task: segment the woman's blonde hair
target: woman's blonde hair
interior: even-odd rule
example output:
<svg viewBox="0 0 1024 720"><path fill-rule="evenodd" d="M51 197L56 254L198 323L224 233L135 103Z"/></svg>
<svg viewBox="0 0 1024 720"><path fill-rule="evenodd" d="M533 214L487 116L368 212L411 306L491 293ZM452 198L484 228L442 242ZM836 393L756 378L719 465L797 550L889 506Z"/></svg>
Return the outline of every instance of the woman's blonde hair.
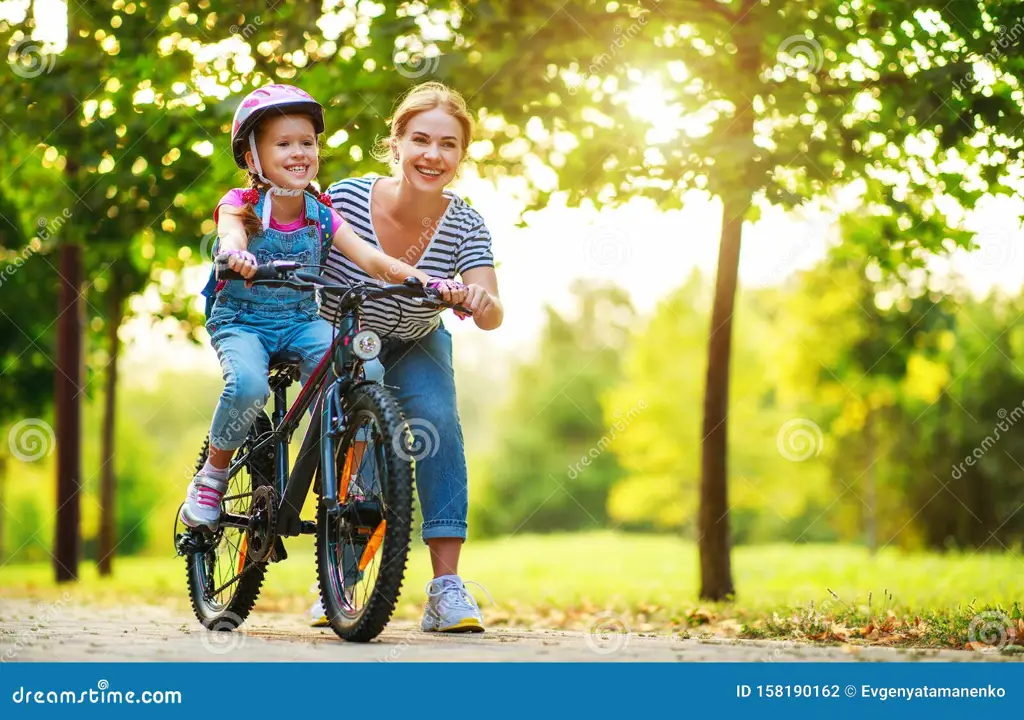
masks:
<svg viewBox="0 0 1024 720"><path fill-rule="evenodd" d="M463 131L461 151L464 158L473 136L474 122L463 97L458 91L449 88L440 82L433 81L423 83L412 88L401 98L393 115L389 122L391 133L387 138L378 138L372 156L383 162L390 164L394 159L392 148L392 141L402 138L411 119L420 113L440 107L459 122Z"/></svg>

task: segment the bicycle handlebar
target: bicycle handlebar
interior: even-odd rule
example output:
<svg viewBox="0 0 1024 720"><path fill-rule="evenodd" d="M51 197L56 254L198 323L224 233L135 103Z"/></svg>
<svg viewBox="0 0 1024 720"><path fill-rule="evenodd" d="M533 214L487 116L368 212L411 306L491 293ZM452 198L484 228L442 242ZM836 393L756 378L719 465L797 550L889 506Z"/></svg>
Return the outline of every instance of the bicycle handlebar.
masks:
<svg viewBox="0 0 1024 720"><path fill-rule="evenodd" d="M362 301L392 296L399 296L421 300L421 304L440 309L448 308L469 316L473 314L469 308L444 301L436 289L424 287L421 281L414 277L407 278L402 284L378 286L364 285L345 285L329 281L317 274L300 270L301 264L288 261L274 261L266 264L258 265L255 274L250 278L245 278L238 272L229 268L225 264L217 263L217 280L241 280L256 284L289 287L299 290L311 291L318 287L329 294L338 295L352 295Z"/></svg>

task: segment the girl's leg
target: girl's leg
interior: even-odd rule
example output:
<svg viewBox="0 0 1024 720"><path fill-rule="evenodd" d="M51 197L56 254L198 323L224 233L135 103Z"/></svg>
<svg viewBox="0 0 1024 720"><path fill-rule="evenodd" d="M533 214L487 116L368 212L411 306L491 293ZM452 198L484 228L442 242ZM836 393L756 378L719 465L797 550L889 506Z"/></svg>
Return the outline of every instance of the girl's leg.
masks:
<svg viewBox="0 0 1024 720"><path fill-rule="evenodd" d="M241 326L227 326L216 332L213 339L221 363L225 384L211 423L209 456L205 465L196 475L189 487L180 515L183 522L192 528L203 526L215 531L219 522L221 499L227 487L227 469L235 450L242 444L257 413L261 412L269 395L267 376L268 355L258 336Z"/></svg>

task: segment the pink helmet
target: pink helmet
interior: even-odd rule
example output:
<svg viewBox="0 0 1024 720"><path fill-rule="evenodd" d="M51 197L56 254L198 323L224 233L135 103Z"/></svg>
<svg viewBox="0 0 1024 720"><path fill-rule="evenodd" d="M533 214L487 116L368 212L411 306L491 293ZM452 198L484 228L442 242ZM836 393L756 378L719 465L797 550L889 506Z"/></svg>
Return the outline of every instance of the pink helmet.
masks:
<svg viewBox="0 0 1024 720"><path fill-rule="evenodd" d="M248 94L236 109L233 121L231 135L232 152L239 168L246 169L245 153L249 148L248 138L251 132L267 113L273 111L281 114L302 113L308 115L313 122L316 134L323 133L325 128L323 107L306 92L292 85L272 84L257 89Z"/></svg>

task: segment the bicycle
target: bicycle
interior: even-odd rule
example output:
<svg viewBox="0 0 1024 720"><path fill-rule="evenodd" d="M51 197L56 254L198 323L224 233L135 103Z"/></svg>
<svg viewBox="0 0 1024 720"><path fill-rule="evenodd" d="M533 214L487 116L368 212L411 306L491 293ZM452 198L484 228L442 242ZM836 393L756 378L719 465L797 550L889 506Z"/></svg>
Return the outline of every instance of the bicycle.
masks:
<svg viewBox="0 0 1024 720"><path fill-rule="evenodd" d="M241 625L255 605L269 564L287 559L282 538L313 533L321 599L331 628L343 640L366 643L380 634L390 619L400 594L409 549L413 514L414 469L410 453L401 451L400 441L412 446L412 437L397 401L381 383L363 379L362 365L378 356L383 342L373 330L359 330L358 309L365 300L395 296L413 297L434 308L451 308L468 315L470 309L442 301L438 293L411 277L400 285L343 285L330 282L295 262L277 261L259 267L250 282L339 295L339 307L333 342L289 409L286 389L299 378L300 354L286 351L271 356L268 371L274 406L271 418L261 407L253 416L245 442L233 458L217 532L187 528L181 533L175 521L175 548L186 560L189 593L196 617L206 629L232 631ZM293 467L289 470L289 445L302 417L311 407L315 408ZM299 514L312 483L317 496L316 521L303 520ZM243 279L224 265L218 269L218 279ZM205 464L209 449L208 435L196 465L196 472Z"/></svg>

